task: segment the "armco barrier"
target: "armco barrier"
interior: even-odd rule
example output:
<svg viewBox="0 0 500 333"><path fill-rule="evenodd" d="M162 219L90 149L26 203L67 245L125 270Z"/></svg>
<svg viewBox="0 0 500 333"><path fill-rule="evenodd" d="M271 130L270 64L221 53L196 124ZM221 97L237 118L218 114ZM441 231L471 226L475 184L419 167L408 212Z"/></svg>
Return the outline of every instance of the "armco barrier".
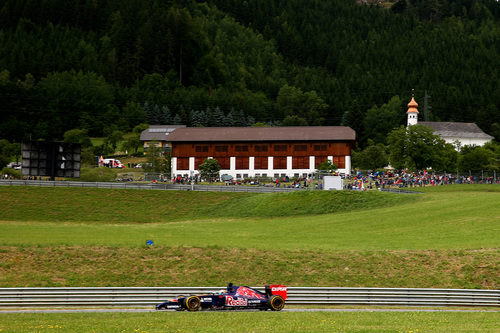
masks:
<svg viewBox="0 0 500 333"><path fill-rule="evenodd" d="M147 183L93 182L67 181L50 181L28 180L0 180L0 186L24 186L47 187L68 187L91 188L134 189L170 190L182 190L226 192L286 192L304 190L301 188L294 188L267 186L241 186L235 185L227 186L205 185L190 185L162 183Z"/></svg>
<svg viewBox="0 0 500 333"><path fill-rule="evenodd" d="M500 290L458 289L427 289L405 288L334 288L312 287L289 287L287 304L308 305L367 305L406 306L467 306L500 307ZM124 287L118 288L0 288L0 307L56 307L79 306L110 306L149 307L179 295L183 295L214 292L225 287ZM260 291L265 288L257 287Z"/></svg>

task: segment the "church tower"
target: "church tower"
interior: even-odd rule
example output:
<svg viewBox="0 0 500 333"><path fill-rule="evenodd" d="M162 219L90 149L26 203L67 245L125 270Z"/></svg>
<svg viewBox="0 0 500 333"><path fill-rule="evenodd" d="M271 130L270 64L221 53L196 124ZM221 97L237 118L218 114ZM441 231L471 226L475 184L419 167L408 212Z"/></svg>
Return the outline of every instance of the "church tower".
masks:
<svg viewBox="0 0 500 333"><path fill-rule="evenodd" d="M410 102L408 103L407 118L407 127L411 125L416 125L418 122L418 114L419 112L417 108L418 107L418 103L416 102L414 98L414 94L412 92L412 98Z"/></svg>

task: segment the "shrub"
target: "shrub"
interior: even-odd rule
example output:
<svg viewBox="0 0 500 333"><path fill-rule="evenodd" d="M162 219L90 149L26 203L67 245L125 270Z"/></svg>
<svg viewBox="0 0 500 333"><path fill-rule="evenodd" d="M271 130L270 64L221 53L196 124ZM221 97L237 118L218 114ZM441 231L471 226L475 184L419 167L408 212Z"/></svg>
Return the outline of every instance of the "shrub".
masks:
<svg viewBox="0 0 500 333"><path fill-rule="evenodd" d="M18 170L10 168L5 167L1 170L1 174L4 178L6 173L9 177L9 178L11 177L15 179L21 179L21 174L20 170Z"/></svg>

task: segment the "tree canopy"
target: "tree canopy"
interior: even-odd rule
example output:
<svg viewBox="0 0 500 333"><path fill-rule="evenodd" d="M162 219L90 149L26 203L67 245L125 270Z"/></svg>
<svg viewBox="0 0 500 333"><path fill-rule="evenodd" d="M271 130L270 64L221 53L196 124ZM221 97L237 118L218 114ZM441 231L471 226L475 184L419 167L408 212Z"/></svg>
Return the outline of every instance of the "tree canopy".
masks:
<svg viewBox="0 0 500 333"><path fill-rule="evenodd" d="M423 170L429 168L434 168L439 169L442 164L441 152L448 146L453 149L452 145L448 144L439 136L434 134L431 128L421 125L412 125L407 128L403 126L390 132L388 137L389 149L389 159L390 163L394 168L398 169Z"/></svg>
<svg viewBox="0 0 500 333"><path fill-rule="evenodd" d="M429 120L475 122L485 131L500 140L500 82L499 78L500 6L497 1L439 0L400 0L392 6L366 5L354 1L292 0L219 0L197 1L76 0L63 3L59 0L4 0L0 7L0 138L18 142L26 139L61 140L66 131L74 129L87 130L90 136L106 136L115 130L128 132L141 123L159 124L167 122L192 126L249 126L256 122L267 124L347 125L356 130L360 147L365 148L369 139L380 144L391 129L404 123L404 106L414 87L417 100L422 101L426 89L431 97L427 108Z"/></svg>
<svg viewBox="0 0 500 333"><path fill-rule="evenodd" d="M210 159L208 158L204 160L204 161L198 168L202 179L211 181L213 179L218 179L219 177L219 172L221 168L217 160L215 159Z"/></svg>

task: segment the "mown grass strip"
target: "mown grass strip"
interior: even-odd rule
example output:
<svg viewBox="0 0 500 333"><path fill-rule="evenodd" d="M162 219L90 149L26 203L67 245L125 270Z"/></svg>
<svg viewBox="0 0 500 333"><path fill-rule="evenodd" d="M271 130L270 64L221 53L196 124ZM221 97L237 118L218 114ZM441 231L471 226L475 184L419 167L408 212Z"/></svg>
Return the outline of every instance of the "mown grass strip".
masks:
<svg viewBox="0 0 500 333"><path fill-rule="evenodd" d="M500 249L445 251L314 251L296 250L288 251L272 250L262 251L253 249L161 247L145 248L75 247L0 247L0 287L31 287L164 286L224 286L229 282L240 284L261 286L274 283L280 283L290 286L364 287L469 288L494 289L500 285Z"/></svg>
<svg viewBox="0 0 500 333"><path fill-rule="evenodd" d="M498 332L498 324L500 320L500 312L448 313L410 312L316 312L312 313L228 312L172 313L81 313L59 314L0 314L0 331L13 332L139 332L147 333L160 332L347 332L482 332Z"/></svg>

